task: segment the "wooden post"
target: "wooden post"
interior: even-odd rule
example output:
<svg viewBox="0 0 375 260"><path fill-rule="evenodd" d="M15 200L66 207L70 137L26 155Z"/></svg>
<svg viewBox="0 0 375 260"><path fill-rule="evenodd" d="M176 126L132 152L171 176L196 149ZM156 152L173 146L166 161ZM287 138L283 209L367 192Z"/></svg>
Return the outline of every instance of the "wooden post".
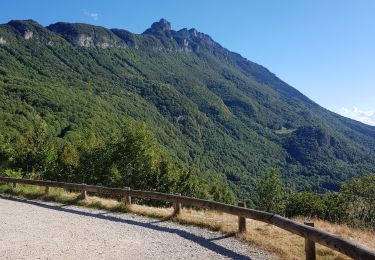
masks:
<svg viewBox="0 0 375 260"><path fill-rule="evenodd" d="M131 203L131 198L130 193L127 193L124 198L123 200L125 204L126 205L130 205ZM124 189L130 191L130 187L124 187Z"/></svg>
<svg viewBox="0 0 375 260"><path fill-rule="evenodd" d="M238 219L238 229L239 233L243 233L246 232L246 218L244 217L239 216ZM245 202L238 202L238 206L241 207L246 207Z"/></svg>
<svg viewBox="0 0 375 260"><path fill-rule="evenodd" d="M305 238L305 248L306 260L315 260L316 258L316 253L315 242L307 238ZM304 222L304 224L309 226L314 227L314 223L312 222Z"/></svg>
<svg viewBox="0 0 375 260"><path fill-rule="evenodd" d="M174 203L173 208L174 206L174 210L173 215L174 217L180 214L181 212L181 203L179 199L177 198ZM180 195L182 194L178 193L175 195L182 196Z"/></svg>
<svg viewBox="0 0 375 260"><path fill-rule="evenodd" d="M82 189L81 192L80 199L84 200L85 198L86 200L87 195L87 191L84 189ZM84 183L83 185L85 185Z"/></svg>
<svg viewBox="0 0 375 260"><path fill-rule="evenodd" d="M45 194L48 195L49 191L49 186L46 186L45 189Z"/></svg>

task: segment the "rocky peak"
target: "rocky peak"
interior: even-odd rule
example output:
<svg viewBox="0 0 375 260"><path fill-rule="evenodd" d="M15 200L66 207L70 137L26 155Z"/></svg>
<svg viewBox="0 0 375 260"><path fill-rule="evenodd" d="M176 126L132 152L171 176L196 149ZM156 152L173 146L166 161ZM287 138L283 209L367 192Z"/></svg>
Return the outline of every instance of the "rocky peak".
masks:
<svg viewBox="0 0 375 260"><path fill-rule="evenodd" d="M158 21L160 22L155 22L151 25L151 29L156 30L166 31L170 31L171 29L171 23L163 18Z"/></svg>
<svg viewBox="0 0 375 260"><path fill-rule="evenodd" d="M171 23L163 18L158 21L159 22L154 22L149 29L148 29L142 34L158 35L170 34L171 30Z"/></svg>
<svg viewBox="0 0 375 260"><path fill-rule="evenodd" d="M167 49L173 51L188 51L186 52L195 51L199 51L202 47L204 48L221 47L213 41L211 37L194 29L190 29L184 28L178 31L172 30L170 22L162 18L159 22L154 22L149 29L147 29L142 35L150 35L156 38L159 43L158 43L163 49Z"/></svg>

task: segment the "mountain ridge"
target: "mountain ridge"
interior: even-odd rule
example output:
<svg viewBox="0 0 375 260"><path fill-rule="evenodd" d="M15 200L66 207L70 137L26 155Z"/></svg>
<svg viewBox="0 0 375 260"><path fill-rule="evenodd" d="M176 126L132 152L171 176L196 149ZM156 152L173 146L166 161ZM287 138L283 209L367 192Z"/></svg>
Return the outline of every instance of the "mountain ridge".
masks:
<svg viewBox="0 0 375 260"><path fill-rule="evenodd" d="M77 45L81 47L97 47L101 48L116 47L132 47L139 48L139 45L134 40L134 36L139 36L150 35L155 37L160 36L159 28L165 28L161 30L164 34L169 33L168 37L173 38L178 42L175 37L179 38L182 37L182 44L186 47L186 40L193 36L199 39L203 39L204 42L211 46L214 46L220 48L225 52L241 59L241 63L248 63L256 65L264 72L272 74L276 80L280 80L277 76L261 65L254 63L237 53L232 52L222 46L216 42L208 35L200 32L193 28L190 29L184 28L178 31L172 30L171 23L163 18L161 18L158 22L154 22L149 29L146 29L142 34L135 34L123 29L108 29L102 26L93 25L82 23L75 23L59 22L51 24L45 27L33 20L13 20L6 24L13 25L26 23L30 23L38 27L42 27L58 34L63 38L74 45ZM91 29L95 35L95 30L104 31L108 34L113 33L112 37L115 36L124 41L124 44L114 45L109 44L106 41L97 43L100 45L93 45L92 39L74 39L78 31L84 29ZM317 104L308 98L299 91L282 81L286 85L294 91L295 93L304 97L313 104ZM192 49L182 48L174 51L192 51ZM64 29L69 30L70 34L65 34ZM81 26L84 28L73 28L76 26ZM174 50L166 48L164 49L173 51ZM28 33L31 31L24 31L24 33ZM87 36L90 38L94 38L89 35ZM134 41L130 41L132 37ZM31 38L33 36L29 34ZM249 65L247 64L242 66Z"/></svg>

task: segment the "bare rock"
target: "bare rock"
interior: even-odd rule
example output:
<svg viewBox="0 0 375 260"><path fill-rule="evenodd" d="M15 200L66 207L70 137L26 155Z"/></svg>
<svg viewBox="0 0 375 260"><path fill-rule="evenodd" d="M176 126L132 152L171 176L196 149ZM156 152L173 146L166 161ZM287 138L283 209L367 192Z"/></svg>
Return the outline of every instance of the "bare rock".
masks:
<svg viewBox="0 0 375 260"><path fill-rule="evenodd" d="M24 35L24 39L27 40L34 38L33 37L33 32L29 30L28 30L26 31L25 31Z"/></svg>
<svg viewBox="0 0 375 260"><path fill-rule="evenodd" d="M5 39L2 37L0 37L0 45L5 45L7 43Z"/></svg>

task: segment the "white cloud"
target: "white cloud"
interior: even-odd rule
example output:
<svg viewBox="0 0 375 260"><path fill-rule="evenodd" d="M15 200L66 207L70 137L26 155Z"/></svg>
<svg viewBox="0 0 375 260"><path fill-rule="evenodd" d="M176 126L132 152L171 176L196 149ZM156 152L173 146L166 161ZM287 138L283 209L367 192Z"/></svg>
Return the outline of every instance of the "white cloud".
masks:
<svg viewBox="0 0 375 260"><path fill-rule="evenodd" d="M90 13L89 15L92 19L97 20L99 16L99 14L97 13Z"/></svg>
<svg viewBox="0 0 375 260"><path fill-rule="evenodd" d="M343 107L341 108L340 113L342 115L369 125L375 126L375 111L365 111L361 110L355 106L354 105L352 109L350 109Z"/></svg>
<svg viewBox="0 0 375 260"><path fill-rule="evenodd" d="M98 20L99 16L99 14L97 13L91 13L89 14L91 18L95 20L95 21Z"/></svg>
<svg viewBox="0 0 375 260"><path fill-rule="evenodd" d="M96 21L97 20L99 19L99 14L95 12L91 12L85 11L86 16L87 16L91 18Z"/></svg>

